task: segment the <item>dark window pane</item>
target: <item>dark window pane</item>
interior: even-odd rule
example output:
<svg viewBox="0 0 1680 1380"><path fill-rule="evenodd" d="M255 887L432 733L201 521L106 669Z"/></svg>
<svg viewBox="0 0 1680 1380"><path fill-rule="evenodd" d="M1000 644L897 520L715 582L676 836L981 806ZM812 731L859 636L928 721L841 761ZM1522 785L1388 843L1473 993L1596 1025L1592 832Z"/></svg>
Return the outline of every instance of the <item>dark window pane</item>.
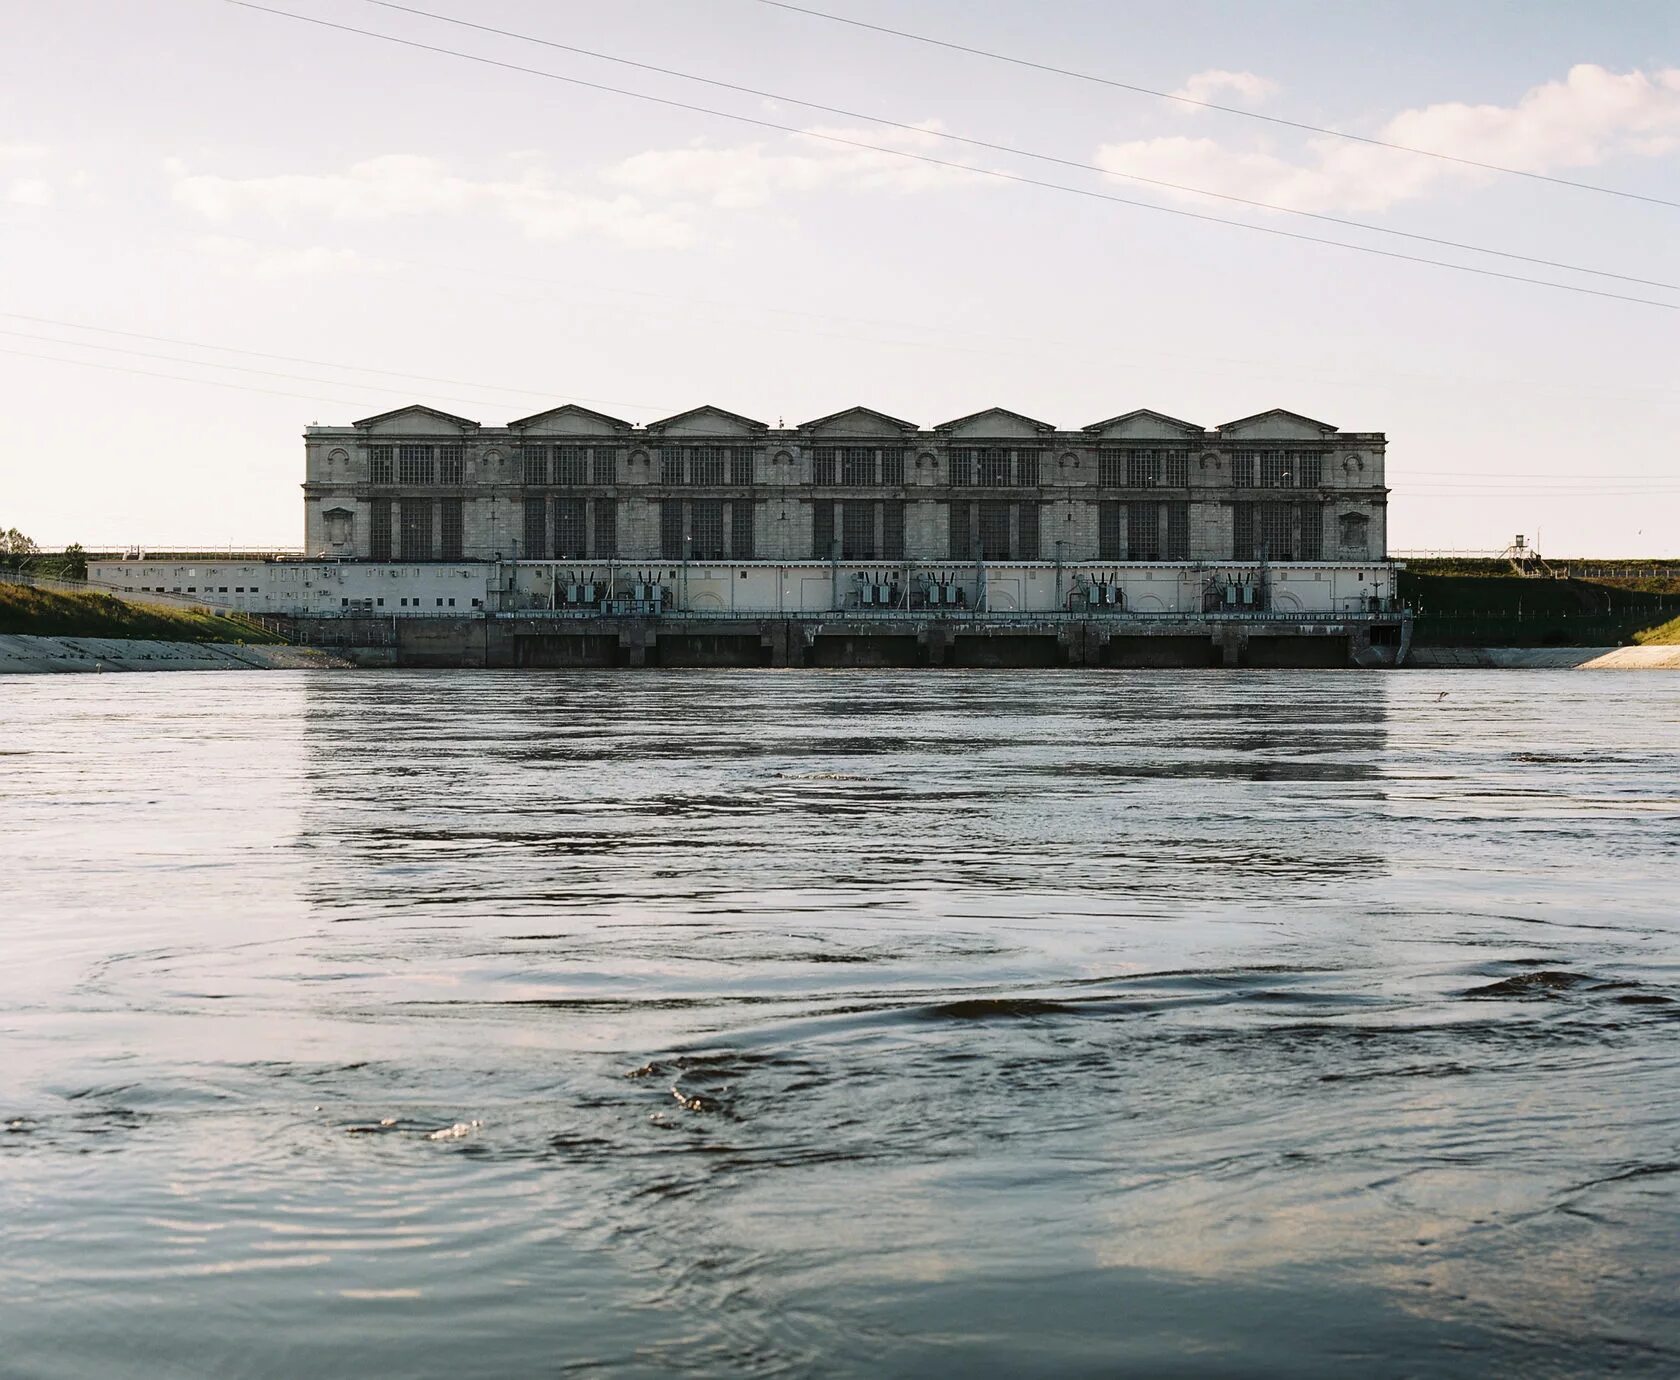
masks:
<svg viewBox="0 0 1680 1380"><path fill-rule="evenodd" d="M547 556L546 498L530 497L524 500L523 517L523 544L521 554L525 559L539 559Z"/></svg>
<svg viewBox="0 0 1680 1380"><path fill-rule="evenodd" d="M697 499L691 504L692 559L708 561L722 559L725 555L723 501L716 499Z"/></svg>
<svg viewBox="0 0 1680 1380"><path fill-rule="evenodd" d="M876 558L874 535L875 503L865 500L847 500L842 505L841 557L847 560L872 560Z"/></svg>
<svg viewBox="0 0 1680 1380"><path fill-rule="evenodd" d="M883 521L881 555L882 559L899 560L905 557L905 526L906 504L901 500L887 500L883 506Z"/></svg>
<svg viewBox="0 0 1680 1380"><path fill-rule="evenodd" d="M433 504L430 500L406 499L400 502L400 547L402 560L426 561L432 559L432 542Z"/></svg>
<svg viewBox="0 0 1680 1380"><path fill-rule="evenodd" d="M736 500L731 503L730 522L730 552L733 560L753 560L755 556L754 535L754 503L749 500Z"/></svg>
<svg viewBox="0 0 1680 1380"><path fill-rule="evenodd" d="M1098 503L1098 559L1103 560L1118 560L1124 558L1124 523L1125 505L1119 501L1105 500Z"/></svg>
<svg viewBox="0 0 1680 1380"><path fill-rule="evenodd" d="M812 504L812 555L819 559L830 559L834 553L834 502L827 500L819 500Z"/></svg>
<svg viewBox="0 0 1680 1380"><path fill-rule="evenodd" d="M594 554L597 559L610 559L617 555L616 501L608 497L594 501Z"/></svg>
<svg viewBox="0 0 1680 1380"><path fill-rule="evenodd" d="M1006 560L1010 558L1010 513L1012 505L1001 501L983 501L978 506L980 554L984 560Z"/></svg>
<svg viewBox="0 0 1680 1380"><path fill-rule="evenodd" d="M579 559L587 557L586 516L586 501L579 498L560 498L555 501L555 539L554 554L558 557L568 559Z"/></svg>
<svg viewBox="0 0 1680 1380"><path fill-rule="evenodd" d="M972 520L972 503L965 500L958 500L948 503L949 538L950 558L954 560L971 560L974 554Z"/></svg>
<svg viewBox="0 0 1680 1380"><path fill-rule="evenodd" d="M1135 502L1127 505L1127 530L1128 560L1154 561L1160 559L1159 538L1159 505L1152 502Z"/></svg>
<svg viewBox="0 0 1680 1380"><path fill-rule="evenodd" d="M660 511L660 546L662 558L669 560L680 560L684 558L684 526L682 501L675 499L661 500Z"/></svg>
<svg viewBox="0 0 1680 1380"><path fill-rule="evenodd" d="M459 498L447 498L440 501L440 557L446 560L460 560L463 554L463 500Z"/></svg>
<svg viewBox="0 0 1680 1380"><path fill-rule="evenodd" d="M390 561L392 553L392 504L389 500L381 499L372 501L370 508L370 558L377 561Z"/></svg>
<svg viewBox="0 0 1680 1380"><path fill-rule="evenodd" d="M1017 506L1017 516L1018 538L1015 558L1019 560L1040 560L1040 505L1036 502L1023 502Z"/></svg>

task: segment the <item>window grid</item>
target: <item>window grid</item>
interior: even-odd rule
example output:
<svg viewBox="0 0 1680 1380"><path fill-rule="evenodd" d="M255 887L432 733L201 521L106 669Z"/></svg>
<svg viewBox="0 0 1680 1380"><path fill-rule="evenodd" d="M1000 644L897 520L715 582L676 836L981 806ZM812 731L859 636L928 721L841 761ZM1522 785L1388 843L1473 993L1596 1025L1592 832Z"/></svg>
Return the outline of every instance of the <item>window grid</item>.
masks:
<svg viewBox="0 0 1680 1380"><path fill-rule="evenodd" d="M370 447L369 458L369 474L370 482L376 484L389 484L395 482L394 456L394 447L389 445L378 445Z"/></svg>
<svg viewBox="0 0 1680 1380"><path fill-rule="evenodd" d="M698 486L720 486L724 483L725 465L724 451L720 448L712 447L703 447L694 451L691 462L692 473L691 484Z"/></svg>
<svg viewBox="0 0 1680 1380"><path fill-rule="evenodd" d="M404 484L430 484L434 482L433 448L428 445L405 445L398 446L398 482Z"/></svg>
<svg viewBox="0 0 1680 1380"><path fill-rule="evenodd" d="M1159 505L1151 502L1135 502L1127 505L1127 536L1128 560L1154 561L1161 559L1159 540Z"/></svg>
<svg viewBox="0 0 1680 1380"><path fill-rule="evenodd" d="M441 499L439 506L440 526L440 557L446 560L460 560L463 555L463 500L457 497Z"/></svg>
<svg viewBox="0 0 1680 1380"><path fill-rule="evenodd" d="M594 554L597 559L611 559L617 555L617 521L616 500L609 498L595 499L593 512L594 524Z"/></svg>
<svg viewBox="0 0 1680 1380"><path fill-rule="evenodd" d="M553 473L553 483L562 486L582 486L588 482L587 453L584 447L570 445L555 447Z"/></svg>
<svg viewBox="0 0 1680 1380"><path fill-rule="evenodd" d="M881 554L882 559L901 560L905 555L905 528L906 506L905 501L888 499L883 503Z"/></svg>
<svg viewBox="0 0 1680 1380"><path fill-rule="evenodd" d="M1010 513L1012 505L1005 501L986 500L978 503L978 533L981 558L987 560L1008 560L1010 556Z"/></svg>
<svg viewBox="0 0 1680 1380"><path fill-rule="evenodd" d="M661 449L660 456L661 467L660 482L666 486L681 486L683 482L683 454L681 448L668 446Z"/></svg>
<svg viewBox="0 0 1680 1380"><path fill-rule="evenodd" d="M547 544L546 499L539 497L527 497L523 504L523 540L522 553L526 559L544 558L547 554Z"/></svg>
<svg viewBox="0 0 1680 1380"><path fill-rule="evenodd" d="M438 482L447 485L461 485L464 481L464 446L457 444L439 446L438 461L439 467Z"/></svg>
<svg viewBox="0 0 1680 1380"><path fill-rule="evenodd" d="M1125 554L1124 543L1125 504L1115 500L1103 500L1098 503L1098 560L1122 560Z"/></svg>
<svg viewBox="0 0 1680 1380"><path fill-rule="evenodd" d="M400 558L404 560L425 561L432 558L432 540L433 504L431 500L405 499L400 502Z"/></svg>
<svg viewBox="0 0 1680 1380"><path fill-rule="evenodd" d="M1029 561L1040 559L1040 505L1036 502L1021 502L1017 508L1017 535L1015 559Z"/></svg>
<svg viewBox="0 0 1680 1380"><path fill-rule="evenodd" d="M721 499L696 499L691 504L692 559L710 561L723 559L726 554L724 531L724 505Z"/></svg>
<svg viewBox="0 0 1680 1380"><path fill-rule="evenodd" d="M617 450L609 447L596 447L591 451L592 481L597 486L613 485L616 481Z"/></svg>
<svg viewBox="0 0 1680 1380"><path fill-rule="evenodd" d="M835 485L836 465L836 449L831 447L820 447L813 451L813 483L820 487L831 487Z"/></svg>
<svg viewBox="0 0 1680 1380"><path fill-rule="evenodd" d="M1138 489L1158 487L1161 477L1160 460L1153 450L1130 451L1126 456L1126 487Z"/></svg>
<svg viewBox="0 0 1680 1380"><path fill-rule="evenodd" d="M875 503L867 500L847 500L841 504L841 558L847 560L875 560L876 556L874 535Z"/></svg>
<svg viewBox="0 0 1680 1380"><path fill-rule="evenodd" d="M392 553L392 502L386 499L372 501L370 508L370 558L379 561L389 561Z"/></svg>
<svg viewBox="0 0 1680 1380"><path fill-rule="evenodd" d="M974 483L976 460L978 453L974 448L961 448L950 451L951 481L952 487L972 487Z"/></svg>
<svg viewBox="0 0 1680 1380"><path fill-rule="evenodd" d="M730 451L730 484L740 487L749 486L754 483L754 450L749 447L732 447Z"/></svg>
<svg viewBox="0 0 1680 1380"><path fill-rule="evenodd" d="M682 501L678 499L663 499L660 505L660 545L662 558L668 560L681 560L684 556L684 526Z"/></svg>
<svg viewBox="0 0 1680 1380"><path fill-rule="evenodd" d="M1167 529L1164 558L1171 560L1189 560L1189 504L1185 501L1175 501L1167 504Z"/></svg>
<svg viewBox="0 0 1680 1380"><path fill-rule="evenodd" d="M526 445L520 448L523 483L528 486L546 484L548 476L548 459L546 447Z"/></svg>
<svg viewBox="0 0 1680 1380"><path fill-rule="evenodd" d="M732 500L730 507L730 555L733 560L748 561L755 559L754 526L754 502L746 499Z"/></svg>
<svg viewBox="0 0 1680 1380"><path fill-rule="evenodd" d="M554 556L564 559L585 559L587 555L586 503L582 498L557 498L554 507Z"/></svg>
<svg viewBox="0 0 1680 1380"><path fill-rule="evenodd" d="M834 502L827 500L819 500L812 505L812 553L815 558L826 560L832 558L834 551Z"/></svg>
<svg viewBox="0 0 1680 1380"><path fill-rule="evenodd" d="M973 542L972 503L967 500L953 500L948 505L949 543L950 558L954 560L969 560L973 558Z"/></svg>

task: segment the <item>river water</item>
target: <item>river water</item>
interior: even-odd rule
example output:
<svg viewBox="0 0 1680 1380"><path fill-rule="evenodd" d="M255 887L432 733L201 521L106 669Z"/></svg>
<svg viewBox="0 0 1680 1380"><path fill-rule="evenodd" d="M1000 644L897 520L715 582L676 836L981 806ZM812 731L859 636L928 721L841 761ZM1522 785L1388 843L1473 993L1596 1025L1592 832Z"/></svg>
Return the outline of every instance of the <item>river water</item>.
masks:
<svg viewBox="0 0 1680 1380"><path fill-rule="evenodd" d="M795 673L240 673L0 678L0 1374L24 1377L694 1375L1574 1376L1680 1373L1680 680L1657 673Z"/></svg>

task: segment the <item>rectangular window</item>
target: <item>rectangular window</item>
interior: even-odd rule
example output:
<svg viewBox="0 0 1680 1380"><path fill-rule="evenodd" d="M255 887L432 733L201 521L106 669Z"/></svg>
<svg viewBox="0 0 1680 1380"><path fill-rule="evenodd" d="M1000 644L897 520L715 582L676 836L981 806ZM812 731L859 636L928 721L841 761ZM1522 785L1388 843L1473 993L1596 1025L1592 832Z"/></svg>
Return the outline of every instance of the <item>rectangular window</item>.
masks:
<svg viewBox="0 0 1680 1380"><path fill-rule="evenodd" d="M1265 451L1260 453L1260 486L1268 488L1289 487L1291 482L1286 453L1278 451Z"/></svg>
<svg viewBox="0 0 1680 1380"><path fill-rule="evenodd" d="M682 560L685 553L685 532L682 500L676 499L663 499L660 505L660 549L662 558L666 560Z"/></svg>
<svg viewBox="0 0 1680 1380"><path fill-rule="evenodd" d="M1123 452L1109 451L1099 454L1099 486L1106 488L1119 488L1125 485L1125 464L1126 458Z"/></svg>
<svg viewBox="0 0 1680 1380"><path fill-rule="evenodd" d="M724 451L720 448L709 447L696 450L693 457L693 472L691 482L697 486L720 486L724 483L725 467Z"/></svg>
<svg viewBox="0 0 1680 1380"><path fill-rule="evenodd" d="M464 446L459 444L447 444L439 447L438 462L438 482L447 485L461 485L464 481Z"/></svg>
<svg viewBox="0 0 1680 1380"><path fill-rule="evenodd" d="M982 487L1008 487L1010 480L1010 453L1006 450L995 448L987 448L978 453L978 484Z"/></svg>
<svg viewBox="0 0 1680 1380"><path fill-rule="evenodd" d="M683 485L683 457L681 448L668 446L661 449L660 456L660 483L669 487Z"/></svg>
<svg viewBox="0 0 1680 1380"><path fill-rule="evenodd" d="M1041 558L1040 516L1041 510L1038 502L1024 502L1017 505L1017 537L1015 559L1033 562Z"/></svg>
<svg viewBox="0 0 1680 1380"><path fill-rule="evenodd" d="M697 499L691 504L692 556L696 560L710 561L722 559L726 556L724 524L724 502L719 499Z"/></svg>
<svg viewBox="0 0 1680 1380"><path fill-rule="evenodd" d="M818 500L812 504L812 553L814 558L826 560L834 556L834 502L827 500Z"/></svg>
<svg viewBox="0 0 1680 1380"><path fill-rule="evenodd" d="M902 486L905 481L905 451L902 447L882 450L881 462L882 466L881 483L886 486Z"/></svg>
<svg viewBox="0 0 1680 1380"><path fill-rule="evenodd" d="M732 560L749 561L755 559L754 529L754 504L751 500L740 499L730 502L730 553Z"/></svg>
<svg viewBox="0 0 1680 1380"><path fill-rule="evenodd" d="M1231 460L1233 485L1237 487L1255 487L1257 482L1257 472L1259 461L1259 452L1250 450L1239 450L1232 453Z"/></svg>
<svg viewBox="0 0 1680 1380"><path fill-rule="evenodd" d="M873 486L876 482L876 459L874 449L849 447L842 451L841 472L841 484L848 486Z"/></svg>
<svg viewBox="0 0 1680 1380"><path fill-rule="evenodd" d="M882 525L881 558L889 560L902 560L905 555L905 526L906 506L903 500L888 499L884 502L882 510Z"/></svg>
<svg viewBox="0 0 1680 1380"><path fill-rule="evenodd" d="M1163 483L1168 487L1183 488L1189 485L1189 456L1186 451L1163 452L1162 460L1163 472Z"/></svg>
<svg viewBox="0 0 1680 1380"><path fill-rule="evenodd" d="M463 500L457 497L441 499L440 504L440 557L446 560L461 560L463 555Z"/></svg>
<svg viewBox="0 0 1680 1380"><path fill-rule="evenodd" d="M1159 543L1159 505L1151 502L1135 502L1127 505L1127 532L1128 560L1155 561L1161 558Z"/></svg>
<svg viewBox="0 0 1680 1380"><path fill-rule="evenodd" d="M978 533L981 558L987 560L1008 560L1011 554L1010 531L1010 516L1012 504L1003 501L987 500L978 505Z"/></svg>
<svg viewBox="0 0 1680 1380"><path fill-rule="evenodd" d="M609 447L596 447L591 451L592 481L596 486L608 486L616 483L617 450Z"/></svg>
<svg viewBox="0 0 1680 1380"><path fill-rule="evenodd" d="M1167 530L1164 557L1170 560L1189 560L1189 504L1185 500L1167 503Z"/></svg>
<svg viewBox="0 0 1680 1380"><path fill-rule="evenodd" d="M751 486L754 482L754 450L749 447L732 447L730 451L730 484L739 487Z"/></svg>
<svg viewBox="0 0 1680 1380"><path fill-rule="evenodd" d="M579 498L556 498L554 506L554 556L564 559L583 559L587 557L586 500Z"/></svg>
<svg viewBox="0 0 1680 1380"><path fill-rule="evenodd" d="M1129 452L1126 457L1126 486L1135 489L1159 487L1161 472L1159 457L1151 450Z"/></svg>
<svg viewBox="0 0 1680 1380"><path fill-rule="evenodd" d="M1124 542L1125 504L1112 500L1103 500L1098 503L1098 560L1119 560L1124 558L1125 551Z"/></svg>
<svg viewBox="0 0 1680 1380"><path fill-rule="evenodd" d="M972 503L966 500L955 500L948 503L949 557L954 560L971 560L974 554L972 519Z"/></svg>
<svg viewBox="0 0 1680 1380"><path fill-rule="evenodd" d="M547 542L546 499L542 497L529 497L524 500L523 511L523 543L520 555L527 559L542 559L548 554Z"/></svg>
<svg viewBox="0 0 1680 1380"><path fill-rule="evenodd" d="M594 524L594 554L597 559L611 559L617 556L616 500L609 498L595 499L593 512Z"/></svg>
<svg viewBox="0 0 1680 1380"><path fill-rule="evenodd" d="M975 480L975 469L978 452L971 448L958 448L950 451L950 461L951 473L950 482L952 487L973 487Z"/></svg>
<svg viewBox="0 0 1680 1380"><path fill-rule="evenodd" d="M1041 454L1035 450L1017 450L1015 461L1015 482L1018 488L1036 488L1040 486Z"/></svg>
<svg viewBox="0 0 1680 1380"><path fill-rule="evenodd" d="M1308 452L1292 453L1291 466L1297 487L1308 488L1317 488L1323 484L1323 454Z"/></svg>
<svg viewBox="0 0 1680 1380"><path fill-rule="evenodd" d="M1323 506L1317 503L1300 503L1298 507L1299 537L1296 550L1296 558L1305 561L1323 560L1323 544L1325 519Z"/></svg>
<svg viewBox="0 0 1680 1380"><path fill-rule="evenodd" d="M1266 502L1258 505L1258 520L1261 557L1269 561L1289 561L1296 559L1293 535L1295 505L1287 502Z"/></svg>
<svg viewBox="0 0 1680 1380"><path fill-rule="evenodd" d="M553 481L557 485L576 487L585 485L588 481L587 452L584 447L569 445L555 447Z"/></svg>
<svg viewBox="0 0 1680 1380"><path fill-rule="evenodd" d="M434 504L431 500L405 499L400 501L400 538L401 560L425 561L432 559L433 519Z"/></svg>
<svg viewBox="0 0 1680 1380"><path fill-rule="evenodd" d="M394 457L394 447L390 445L376 445L369 448L369 481L374 484L389 484L395 482Z"/></svg>
<svg viewBox="0 0 1680 1380"><path fill-rule="evenodd" d="M1254 504L1250 502L1239 502L1232 505L1232 559L1240 561L1249 561L1256 558L1256 542Z"/></svg>
<svg viewBox="0 0 1680 1380"><path fill-rule="evenodd" d="M867 500L847 500L842 505L841 557L846 560L876 560L874 533L875 503Z"/></svg>
<svg viewBox="0 0 1680 1380"><path fill-rule="evenodd" d="M824 447L813 450L813 483L820 487L833 487L836 481L836 452L834 448Z"/></svg>
<svg viewBox="0 0 1680 1380"><path fill-rule="evenodd" d="M429 445L406 444L398 446L398 482L405 485L410 484L428 485L434 482L433 448Z"/></svg>
<svg viewBox="0 0 1680 1380"><path fill-rule="evenodd" d="M546 484L548 480L547 463L547 448L543 446L526 445L520 447L523 483L529 486Z"/></svg>

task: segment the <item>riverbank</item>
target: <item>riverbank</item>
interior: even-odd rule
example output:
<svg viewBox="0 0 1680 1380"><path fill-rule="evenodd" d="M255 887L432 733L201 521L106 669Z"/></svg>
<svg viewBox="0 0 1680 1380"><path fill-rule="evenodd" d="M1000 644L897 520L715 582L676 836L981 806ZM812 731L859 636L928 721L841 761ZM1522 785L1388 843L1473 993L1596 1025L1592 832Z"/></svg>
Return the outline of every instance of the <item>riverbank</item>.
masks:
<svg viewBox="0 0 1680 1380"><path fill-rule="evenodd" d="M1612 647L1443 647L1414 645L1404 666L1409 669L1501 669L1524 670L1557 669L1610 670L1680 670L1680 645L1653 645Z"/></svg>
<svg viewBox="0 0 1680 1380"><path fill-rule="evenodd" d="M257 645L228 642L195 642L133 638L62 637L0 634L0 675L190 670L253 670L339 668L352 666L351 661L316 649L279 644Z"/></svg>

